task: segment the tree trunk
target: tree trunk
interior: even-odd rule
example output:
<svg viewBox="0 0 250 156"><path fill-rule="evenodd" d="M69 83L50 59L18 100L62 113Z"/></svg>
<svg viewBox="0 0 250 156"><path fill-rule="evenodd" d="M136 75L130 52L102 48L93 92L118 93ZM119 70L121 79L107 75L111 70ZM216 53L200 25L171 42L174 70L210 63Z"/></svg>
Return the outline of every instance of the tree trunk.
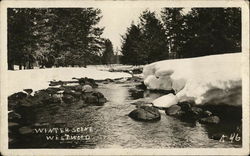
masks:
<svg viewBox="0 0 250 156"><path fill-rule="evenodd" d="M22 70L22 64L19 64L19 70Z"/></svg>

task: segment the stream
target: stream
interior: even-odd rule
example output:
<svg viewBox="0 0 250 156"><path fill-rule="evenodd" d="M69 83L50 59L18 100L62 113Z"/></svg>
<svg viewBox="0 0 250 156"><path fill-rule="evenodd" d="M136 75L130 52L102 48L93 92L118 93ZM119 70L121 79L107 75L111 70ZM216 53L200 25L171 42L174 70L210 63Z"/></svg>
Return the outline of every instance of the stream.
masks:
<svg viewBox="0 0 250 156"><path fill-rule="evenodd" d="M173 148L185 148L189 147L196 148L226 148L235 147L240 148L242 143L241 141L228 141L220 140L222 135L229 136L233 134L238 123L230 123L221 125L209 126L201 124L197 122L193 123L185 122L173 117L166 115L164 111L161 111L161 120L156 122L140 122L132 119L127 115L137 107L130 103L132 103L141 98L155 99L161 94L146 92L136 95L131 92L137 83L126 82L124 83L99 83L98 91L104 94L104 96L109 100L102 106L93 106L81 107L81 103L59 106L45 106L36 110L35 113L35 122L41 123L45 123L43 128L53 128L57 127L66 128L85 128L86 131L81 131L82 134L89 136L83 141L70 141L51 139L53 140L48 140L48 135L61 136L57 133L37 132L38 128L30 135L19 135L14 137L15 139L9 145L10 148L92 148ZM217 133L217 139L212 139L211 136Z"/></svg>

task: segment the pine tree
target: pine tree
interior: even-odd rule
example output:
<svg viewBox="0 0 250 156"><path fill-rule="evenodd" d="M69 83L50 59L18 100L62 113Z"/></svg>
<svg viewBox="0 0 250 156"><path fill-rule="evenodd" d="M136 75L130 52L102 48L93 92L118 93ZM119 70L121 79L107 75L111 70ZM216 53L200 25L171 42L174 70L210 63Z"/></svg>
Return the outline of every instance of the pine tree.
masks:
<svg viewBox="0 0 250 156"><path fill-rule="evenodd" d="M149 63L161 60L168 59L168 50L166 38L165 31L162 24L160 20L156 18L155 12L152 12L147 10L145 11L144 11L140 17L140 27L142 28L142 32L143 46L140 46L144 48L142 49L147 55L146 61Z"/></svg>
<svg viewBox="0 0 250 156"><path fill-rule="evenodd" d="M94 56L100 56L103 48L104 39L100 37L104 29L97 26L97 25L101 18L101 10L92 8L19 8L10 8L8 11L8 68L12 70L15 63L21 67L23 66L26 68L32 68L33 64L37 62L40 66L52 67L53 65L60 66L76 65L80 66L84 66L93 62Z"/></svg>
<svg viewBox="0 0 250 156"><path fill-rule="evenodd" d="M219 54L233 52L237 52L241 51L241 23L240 8L211 8L207 9L203 8L193 8L191 12L185 17L185 21L187 26L186 31L185 29L186 42L183 46L183 53L182 51L184 57L192 57L210 55L215 54Z"/></svg>
<svg viewBox="0 0 250 156"><path fill-rule="evenodd" d="M101 62L104 64L110 64L114 63L114 54L112 42L108 39L106 39L105 42L105 46L102 58L103 61Z"/></svg>
<svg viewBox="0 0 250 156"><path fill-rule="evenodd" d="M14 64L19 65L20 69L23 65L26 68L32 68L32 65L35 61L35 54L33 50L36 46L35 40L36 36L35 36L33 28L35 24L34 21L33 10L25 8L24 9L14 8L9 8L8 11L8 69L14 70Z"/></svg>
<svg viewBox="0 0 250 156"><path fill-rule="evenodd" d="M146 55L144 50L142 46L142 35L141 30L138 25L136 25L132 22L131 26L127 29L127 33L122 37L123 41L122 47L121 48L121 52L123 55L121 58L122 63L127 64L137 65L141 64L145 64Z"/></svg>
<svg viewBox="0 0 250 156"><path fill-rule="evenodd" d="M163 21L163 23L167 38L167 42L169 49L169 55L173 55L172 58L178 58L182 47L183 41L184 43L183 39L184 23L182 11L183 8L163 8L161 13L161 17Z"/></svg>

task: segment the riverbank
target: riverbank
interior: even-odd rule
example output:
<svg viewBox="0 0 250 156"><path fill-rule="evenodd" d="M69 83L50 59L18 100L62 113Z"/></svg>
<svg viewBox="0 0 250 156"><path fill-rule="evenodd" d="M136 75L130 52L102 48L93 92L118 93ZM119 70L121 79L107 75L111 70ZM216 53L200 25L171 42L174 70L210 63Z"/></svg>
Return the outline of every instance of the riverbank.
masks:
<svg viewBox="0 0 250 156"><path fill-rule="evenodd" d="M206 112L208 116L207 108L199 108L190 104L186 112L190 119L185 121L177 116L173 115L169 109L160 109L153 107L151 103L158 98L168 93L164 92L152 91L146 89L142 83L142 79L138 77L132 78L96 80L87 78L71 79L76 83L62 83L63 81L51 82L50 87L40 90L31 96L31 90L25 90L26 93L18 93L9 97L9 142L10 148L109 148L114 146L124 148L140 148L144 147L149 148L197 147L241 147L241 120L229 121L224 120L221 115L227 111L224 107L220 113L211 110L212 114L218 116L220 121L213 123L203 123L199 121L199 112ZM153 122L138 121L130 118L130 112L146 106L159 111L159 118ZM174 113L182 109L174 109ZM232 109L230 113L236 110ZM185 105L177 104L180 106Z"/></svg>
<svg viewBox="0 0 250 156"><path fill-rule="evenodd" d="M131 77L131 74L126 73L116 72L100 71L98 67L97 68L93 67L87 68L72 68L68 67L70 68L60 68L38 69L25 70L11 71L7 71L7 82L6 80L7 86L8 86L6 91L8 96L9 95L21 91L28 88L34 90L32 91L36 91L42 89L47 88L49 84L49 82L54 80L57 81L61 80L62 81L70 81L74 76L75 78L86 77L91 78L97 80L103 80L109 78L111 79ZM106 68L110 68L108 67L102 67L103 69Z"/></svg>

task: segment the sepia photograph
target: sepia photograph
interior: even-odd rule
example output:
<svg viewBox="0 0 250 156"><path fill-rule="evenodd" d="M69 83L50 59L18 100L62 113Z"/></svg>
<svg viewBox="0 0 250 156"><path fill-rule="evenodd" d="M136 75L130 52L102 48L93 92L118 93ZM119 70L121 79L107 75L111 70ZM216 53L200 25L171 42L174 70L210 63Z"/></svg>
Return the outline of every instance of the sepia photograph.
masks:
<svg viewBox="0 0 250 156"><path fill-rule="evenodd" d="M224 149L249 151L249 114L249 27L249 23L243 15L249 11L249 3L242 1L235 3L216 6L216 2L211 2L207 5L188 5L184 2L169 6L170 1L159 1L156 5L151 1L129 1L103 1L77 1L60 5L52 3L33 3L29 5L6 5L1 13L6 29L6 33L1 33L1 39L6 40L1 43L1 110L1 127L7 129L1 135L6 137L6 146L8 150L25 149L29 154L28 149L38 150L43 149L53 150L68 149L87 149L91 151L99 149L185 149L189 150L196 149ZM243 156L250 154L242 152Z"/></svg>

